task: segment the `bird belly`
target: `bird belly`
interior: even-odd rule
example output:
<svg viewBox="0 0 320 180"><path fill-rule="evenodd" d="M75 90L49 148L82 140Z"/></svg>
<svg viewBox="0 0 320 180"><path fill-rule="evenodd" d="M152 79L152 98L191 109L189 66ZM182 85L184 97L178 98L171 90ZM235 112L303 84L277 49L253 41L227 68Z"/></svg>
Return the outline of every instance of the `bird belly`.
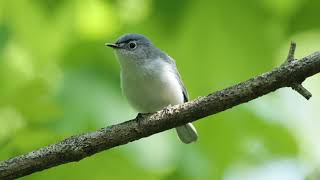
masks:
<svg viewBox="0 0 320 180"><path fill-rule="evenodd" d="M126 97L130 104L134 108L138 111L142 113L154 112L160 110L169 105L179 104L184 102L182 89L178 81L172 72L168 71L162 71L158 72L158 71L141 74L141 73L133 75L125 74L122 73L122 89L123 93Z"/></svg>

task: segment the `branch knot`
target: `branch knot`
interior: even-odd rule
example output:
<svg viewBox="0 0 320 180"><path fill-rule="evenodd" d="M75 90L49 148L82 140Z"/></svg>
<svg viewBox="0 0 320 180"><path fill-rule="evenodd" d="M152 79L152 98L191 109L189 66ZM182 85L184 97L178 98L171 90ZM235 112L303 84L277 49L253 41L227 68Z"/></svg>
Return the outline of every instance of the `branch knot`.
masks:
<svg viewBox="0 0 320 180"><path fill-rule="evenodd" d="M308 100L312 97L312 94L305 88L301 85L304 80L300 82L293 82L290 86L290 87L301 95ZM287 65L293 62L294 61L296 61L295 56L294 58L296 47L296 43L292 41L290 46L288 55L286 60L281 66Z"/></svg>

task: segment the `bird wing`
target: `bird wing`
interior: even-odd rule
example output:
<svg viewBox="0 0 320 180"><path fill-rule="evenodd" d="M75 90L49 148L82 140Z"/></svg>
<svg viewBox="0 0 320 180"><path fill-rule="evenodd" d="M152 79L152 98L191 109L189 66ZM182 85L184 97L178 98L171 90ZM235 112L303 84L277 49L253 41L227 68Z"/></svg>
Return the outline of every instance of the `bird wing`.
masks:
<svg viewBox="0 0 320 180"><path fill-rule="evenodd" d="M184 98L184 102L188 102L188 97L189 99L188 94L188 93L186 89L179 73L176 67L176 72L177 78L178 80L180 85L181 85L183 93Z"/></svg>
<svg viewBox="0 0 320 180"><path fill-rule="evenodd" d="M173 69L173 73L175 74L176 78L178 81L182 90L184 98L184 102L187 102L189 97L188 98L188 93L186 88L185 87L180 74L179 73L179 72L176 65L175 60L168 55L167 54L163 54L166 55L162 58L166 61L172 65Z"/></svg>

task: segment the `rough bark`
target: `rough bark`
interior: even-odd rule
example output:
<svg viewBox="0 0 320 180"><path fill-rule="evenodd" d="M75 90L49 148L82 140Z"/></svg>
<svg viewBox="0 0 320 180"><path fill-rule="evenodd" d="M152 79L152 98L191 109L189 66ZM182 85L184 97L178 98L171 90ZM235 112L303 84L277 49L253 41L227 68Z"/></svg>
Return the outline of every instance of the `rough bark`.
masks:
<svg viewBox="0 0 320 180"><path fill-rule="evenodd" d="M26 154L22 155L0 162L0 179L12 179L28 175L32 173L63 164L80 160L99 152L131 142L172 128L190 122L198 120L204 117L218 113L238 105L254 99L283 87L293 87L293 89L299 88L298 92L308 99L311 94L304 94L309 93L301 84L306 78L320 72L320 52L316 52L299 60L294 60L293 54L294 48L293 53L289 54L287 61L281 66L261 75L252 78L246 81L222 90L180 105L172 106L166 108L156 113L145 115L140 115L136 118L119 124L110 126L96 131L70 137L55 144L50 145Z"/></svg>

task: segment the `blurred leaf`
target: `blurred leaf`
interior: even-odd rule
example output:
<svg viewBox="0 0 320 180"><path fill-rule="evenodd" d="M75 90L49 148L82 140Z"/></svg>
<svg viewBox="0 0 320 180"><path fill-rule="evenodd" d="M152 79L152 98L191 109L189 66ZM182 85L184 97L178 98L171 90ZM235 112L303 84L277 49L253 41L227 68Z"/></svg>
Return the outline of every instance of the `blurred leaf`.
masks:
<svg viewBox="0 0 320 180"><path fill-rule="evenodd" d="M320 2L316 0L308 0L301 6L300 7L297 13L294 14L290 19L289 24L288 31L290 34L294 34L298 32L312 30L316 29L320 29L320 25L316 19L314 18L320 15L319 14L318 7L320 6Z"/></svg>
<svg viewBox="0 0 320 180"><path fill-rule="evenodd" d="M2 52L9 38L9 32L8 27L1 23L1 20L0 22L0 52Z"/></svg>

